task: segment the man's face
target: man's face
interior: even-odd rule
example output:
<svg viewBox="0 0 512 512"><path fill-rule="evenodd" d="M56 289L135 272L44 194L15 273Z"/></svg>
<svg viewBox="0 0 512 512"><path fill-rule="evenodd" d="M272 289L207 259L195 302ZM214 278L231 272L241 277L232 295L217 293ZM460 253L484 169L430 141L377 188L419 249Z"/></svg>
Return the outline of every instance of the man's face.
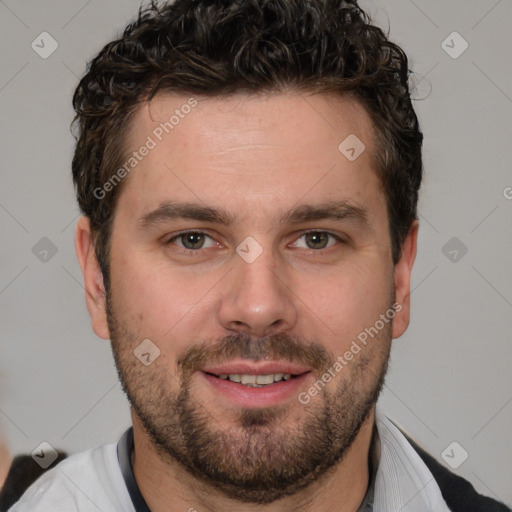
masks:
<svg viewBox="0 0 512 512"><path fill-rule="evenodd" d="M408 288L408 266L398 275L392 263L386 200L372 162L375 149L371 123L364 109L355 100L287 93L255 97L238 95L226 98L202 99L191 109L182 109L189 97L161 95L139 108L127 139L128 156L152 139L156 144L127 176L115 213L111 241L108 319L99 312L94 323L96 332L104 335L108 326L119 372L137 417L164 459L172 457L197 477L214 484L222 493L242 500L265 503L294 492L318 478L347 452L362 424L369 417L383 381L392 337L400 336L407 326L408 308L390 315L394 301L400 302ZM349 135L355 135L367 147L353 162L337 148ZM183 114L168 134L157 129L177 111ZM353 343L364 330L374 326L385 316L357 352ZM146 366L133 353L145 339L145 352Z"/></svg>

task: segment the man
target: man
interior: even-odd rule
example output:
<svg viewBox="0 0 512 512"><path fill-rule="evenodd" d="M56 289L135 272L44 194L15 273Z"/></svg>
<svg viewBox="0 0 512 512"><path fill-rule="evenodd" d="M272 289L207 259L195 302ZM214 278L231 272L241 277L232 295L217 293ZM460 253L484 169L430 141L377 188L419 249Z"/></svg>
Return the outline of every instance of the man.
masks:
<svg viewBox="0 0 512 512"><path fill-rule="evenodd" d="M375 406L386 372L392 339L401 336L409 324L410 277L415 257L418 228L416 207L422 171L421 135L409 96L407 56L373 26L354 1L178 0L172 4L144 9L120 39L107 45L93 61L74 96L78 132L72 172L82 213L76 232L76 247L85 282L87 304L96 335L111 340L118 373L131 405L133 425L119 442L70 457L37 481L12 510L22 511L308 511L388 511L509 510L504 506L476 494L467 482L449 473L405 437Z"/></svg>

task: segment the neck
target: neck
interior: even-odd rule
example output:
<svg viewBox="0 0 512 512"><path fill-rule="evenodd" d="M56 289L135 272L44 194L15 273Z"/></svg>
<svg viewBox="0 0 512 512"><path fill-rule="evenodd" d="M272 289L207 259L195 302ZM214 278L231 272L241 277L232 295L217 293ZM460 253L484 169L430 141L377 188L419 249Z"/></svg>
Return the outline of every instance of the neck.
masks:
<svg viewBox="0 0 512 512"><path fill-rule="evenodd" d="M133 472L141 493L152 512L176 511L227 512L240 510L241 502L226 497L217 490L193 477L175 461L169 458L165 459L158 453L145 432L137 416L132 412L134 437ZM369 481L368 459L375 417L374 408L362 426L355 440L341 461L318 481L296 494L266 505L243 503L243 510L249 512L299 512L317 512L334 509L338 512L353 512L358 509L366 493ZM168 508L171 503L173 508Z"/></svg>

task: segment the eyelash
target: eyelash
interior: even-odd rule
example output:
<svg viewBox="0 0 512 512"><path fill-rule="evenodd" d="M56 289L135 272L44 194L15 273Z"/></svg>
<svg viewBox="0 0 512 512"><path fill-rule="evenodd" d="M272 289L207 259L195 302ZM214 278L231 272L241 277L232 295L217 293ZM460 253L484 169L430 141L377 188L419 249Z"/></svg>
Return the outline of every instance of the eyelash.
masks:
<svg viewBox="0 0 512 512"><path fill-rule="evenodd" d="M197 234L204 235L212 240L214 240L212 236L207 233L202 231L191 230L189 231L184 231L172 236L172 237L165 242L165 245L171 245L175 241L188 234ZM335 239L339 243L345 243L345 241L339 236L332 233L328 231L316 230L313 229L302 233L300 235L293 243L295 243L301 238L309 234L313 233L317 234L321 234L325 233L330 237ZM203 248L197 249L188 249L180 246L176 246L181 253L185 255L195 256L200 254ZM320 252L325 251L332 248L332 244L331 246L321 249L312 249L308 248L305 250L316 252ZM218 245L220 243L214 242Z"/></svg>
<svg viewBox="0 0 512 512"><path fill-rule="evenodd" d="M213 240L215 239L206 232L194 230L190 230L188 231L184 231L172 236L172 237L165 242L165 246L173 244L173 242L188 234L196 234L203 235ZM203 248L192 250L194 249L188 249L184 247L176 246L177 250L181 253L185 255L195 256L200 254L204 250ZM217 241L216 243L218 246L219 244Z"/></svg>

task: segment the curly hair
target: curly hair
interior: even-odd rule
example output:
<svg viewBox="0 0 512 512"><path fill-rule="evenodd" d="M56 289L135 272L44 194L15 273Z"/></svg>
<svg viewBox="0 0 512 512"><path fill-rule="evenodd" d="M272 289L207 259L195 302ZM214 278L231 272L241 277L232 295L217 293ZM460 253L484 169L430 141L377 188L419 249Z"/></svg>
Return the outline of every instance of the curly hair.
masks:
<svg viewBox="0 0 512 512"><path fill-rule="evenodd" d="M417 216L418 192L422 177L422 136L410 97L408 60L402 49L390 41L381 29L371 24L370 17L358 7L357 0L177 0L164 4L154 1L139 10L138 18L126 27L122 37L107 44L90 63L74 94L76 148L72 165L73 177L80 209L90 220L97 255L104 277L108 281L109 242L116 201L122 189L122 183L100 197L94 192L110 179L125 159L125 137L130 120L141 102L151 100L158 91L214 97L241 92L253 93L294 89L314 93L350 94L366 108L376 132L375 168L386 194L393 263L399 260L403 242Z"/></svg>

